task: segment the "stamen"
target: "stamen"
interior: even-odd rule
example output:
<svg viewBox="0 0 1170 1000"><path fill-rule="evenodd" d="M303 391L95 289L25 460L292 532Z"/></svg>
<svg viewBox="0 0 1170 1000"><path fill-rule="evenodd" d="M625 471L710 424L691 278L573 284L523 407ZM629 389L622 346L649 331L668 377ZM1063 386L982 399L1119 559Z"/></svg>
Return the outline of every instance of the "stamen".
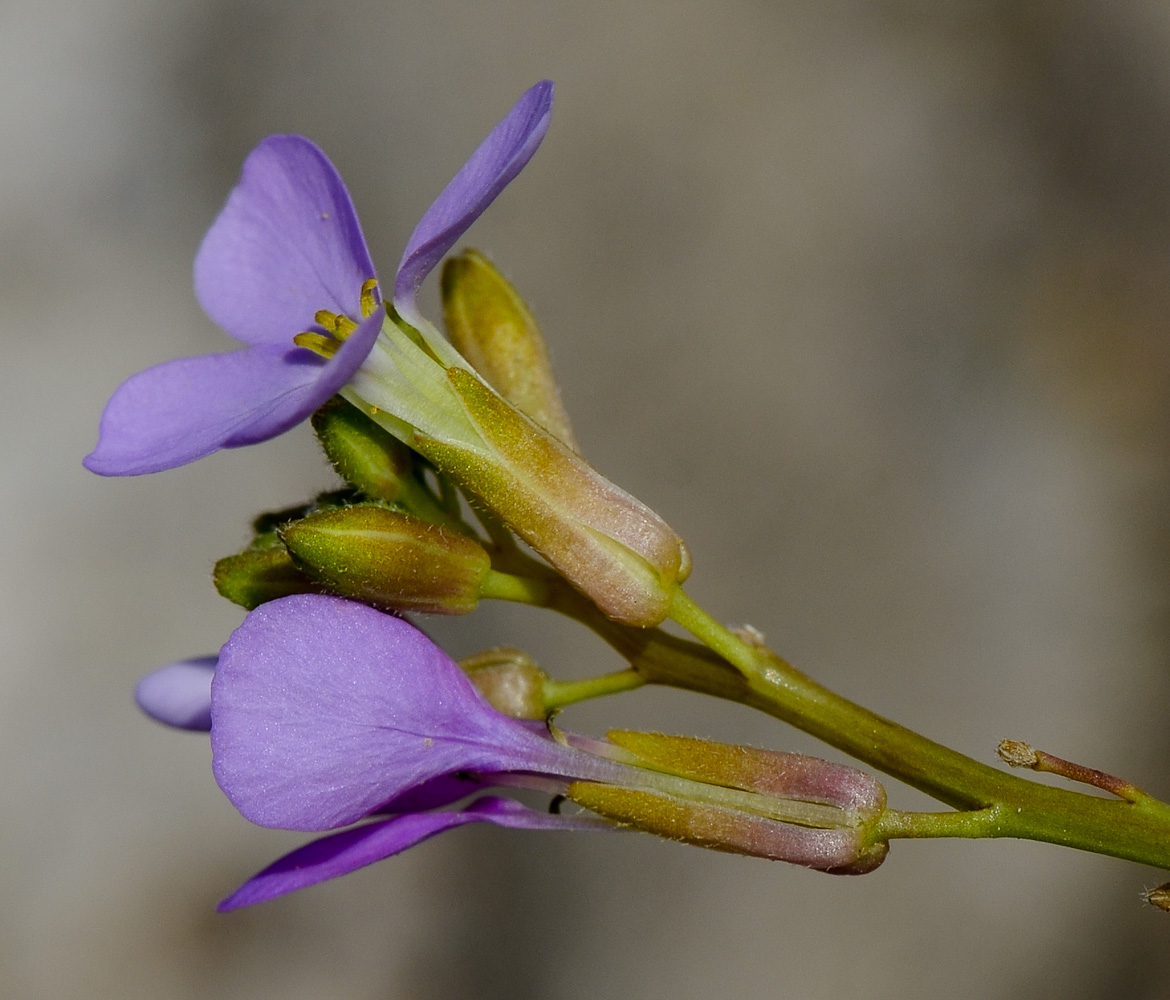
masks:
<svg viewBox="0 0 1170 1000"><path fill-rule="evenodd" d="M320 334L309 332L303 332L294 336L293 341L296 345L309 350L327 359L331 358L341 346L341 342Z"/></svg>
<svg viewBox="0 0 1170 1000"><path fill-rule="evenodd" d="M360 307L362 318L368 318L374 312L378 305L377 284L377 279L371 278L362 283L360 294Z"/></svg>
<svg viewBox="0 0 1170 1000"><path fill-rule="evenodd" d="M340 319L339 315L326 310L320 310L314 314L314 321L331 334L335 333Z"/></svg>
<svg viewBox="0 0 1170 1000"><path fill-rule="evenodd" d="M294 336L293 341L296 345L307 349L327 359L333 357L342 343L360 326L348 316L327 310L319 310L314 315L314 322L324 330L324 334L313 331L305 331ZM371 316L378 306L377 283L376 279L369 279L361 285L360 304L363 319Z"/></svg>

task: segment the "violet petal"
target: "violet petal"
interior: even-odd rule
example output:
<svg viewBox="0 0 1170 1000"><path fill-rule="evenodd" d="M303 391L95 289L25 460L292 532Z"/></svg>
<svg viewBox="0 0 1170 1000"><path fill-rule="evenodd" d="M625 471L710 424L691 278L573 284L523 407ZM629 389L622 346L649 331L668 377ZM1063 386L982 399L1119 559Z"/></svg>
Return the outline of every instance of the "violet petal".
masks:
<svg viewBox="0 0 1170 1000"><path fill-rule="evenodd" d="M261 825L307 830L328 829L354 823L403 792L433 778L462 771L533 771L552 774L593 773L612 764L554 743L492 709L451 659L409 623L360 604L329 596L305 594L274 600L252 611L222 649L212 692L213 771L222 789L245 817Z"/></svg>
<svg viewBox="0 0 1170 1000"><path fill-rule="evenodd" d="M253 444L278 435L304 420L348 382L367 355L381 328L383 312L379 307L345 342L329 362L290 343L168 361L128 378L115 392L102 414L97 447L83 462L88 469L102 475L138 475L181 466L222 448Z"/></svg>
<svg viewBox="0 0 1170 1000"><path fill-rule="evenodd" d="M545 80L530 88L496 126L435 200L419 222L408 241L398 269L394 292L394 304L409 321L417 322L416 292L430 271L475 220L527 163L543 139L548 127L553 95L553 83Z"/></svg>
<svg viewBox="0 0 1170 1000"><path fill-rule="evenodd" d="M203 241L195 262L195 292L206 313L228 333L248 345L286 345L297 333L311 328L316 311L326 310L358 319L361 284L376 275L351 199L336 169L315 144L298 135L276 135L263 140L245 160L240 180Z"/></svg>
<svg viewBox="0 0 1170 1000"><path fill-rule="evenodd" d="M256 875L217 906L221 912L265 901L350 872L401 852L445 830L476 821L487 821L512 828L574 830L610 828L591 820L537 812L513 800L486 796L462 811L405 815L347 830L315 840L286 855Z"/></svg>
<svg viewBox="0 0 1170 1000"><path fill-rule="evenodd" d="M136 702L143 711L152 718L169 726L196 731L208 731L211 727L211 685L218 657L209 656L172 663L140 678L135 690Z"/></svg>

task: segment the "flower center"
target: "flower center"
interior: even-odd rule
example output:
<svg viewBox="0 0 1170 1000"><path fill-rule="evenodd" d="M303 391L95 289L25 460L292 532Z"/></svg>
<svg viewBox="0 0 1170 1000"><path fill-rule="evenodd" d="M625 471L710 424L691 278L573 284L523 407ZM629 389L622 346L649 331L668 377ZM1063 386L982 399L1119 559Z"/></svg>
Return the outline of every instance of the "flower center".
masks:
<svg viewBox="0 0 1170 1000"><path fill-rule="evenodd" d="M298 333L293 339L294 344L307 349L327 359L332 357L341 345L358 327L359 323L345 315L321 310L315 314L314 319L324 332L310 331ZM372 278L367 280L361 285L359 301L362 319L368 318L378 306L377 279Z"/></svg>

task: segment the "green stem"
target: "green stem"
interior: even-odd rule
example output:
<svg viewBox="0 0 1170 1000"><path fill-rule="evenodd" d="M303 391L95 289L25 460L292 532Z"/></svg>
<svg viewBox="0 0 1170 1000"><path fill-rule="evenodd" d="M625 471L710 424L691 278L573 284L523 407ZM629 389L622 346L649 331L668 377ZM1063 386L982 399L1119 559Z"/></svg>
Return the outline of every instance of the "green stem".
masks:
<svg viewBox="0 0 1170 1000"><path fill-rule="evenodd" d="M491 573L493 595L558 610L592 629L631 664L632 670L580 683L583 698L620 692L638 686L628 675L635 672L642 681L681 688L738 702L771 715L957 809L952 813L907 813L889 809L875 827L873 840L906 837L1009 837L1049 842L1130 860L1170 870L1170 805L1148 797L1128 801L1044 785L987 765L933 741L853 703L816 683L765 647L749 643L720 624L679 589L670 616L703 642L704 646L672 636L657 628L642 629L621 625L605 618L589 600L559 579L515 577Z"/></svg>
<svg viewBox="0 0 1170 1000"><path fill-rule="evenodd" d="M769 650L749 644L719 624L679 590L671 616L739 670L747 687L739 700L757 706L865 762L880 769L965 812L949 815L891 813L887 826L890 836L1016 837L1056 843L1170 869L1170 805L1151 799L1130 802L1042 785L982 764L856 705L813 682Z"/></svg>
<svg viewBox="0 0 1170 1000"><path fill-rule="evenodd" d="M576 681L558 681L550 678L545 680L542 687L543 703L550 713L571 704L590 699L633 690L647 684L645 678L632 668L621 671Z"/></svg>
<svg viewBox="0 0 1170 1000"><path fill-rule="evenodd" d="M685 689L741 703L776 717L959 810L951 814L887 812L873 838L926 836L1007 837L1044 841L1122 858L1170 870L1170 805L1152 799L1130 802L1040 784L989 766L943 746L851 702L809 679L768 649L748 643L719 624L681 592L672 609L672 617L708 645L701 645L669 635L658 628L638 629L606 620L586 598L564 584L551 587L542 605L552 607L588 626L622 655L647 682Z"/></svg>
<svg viewBox="0 0 1170 1000"><path fill-rule="evenodd" d="M927 838L960 837L971 838L994 837L999 812L995 806L983 810L935 813L909 812L887 809L878 820L871 832L872 839L880 841L898 838Z"/></svg>
<svg viewBox="0 0 1170 1000"><path fill-rule="evenodd" d="M494 599L545 607L549 606L552 599L550 579L521 576L493 569L489 569L480 584L479 595L481 599Z"/></svg>

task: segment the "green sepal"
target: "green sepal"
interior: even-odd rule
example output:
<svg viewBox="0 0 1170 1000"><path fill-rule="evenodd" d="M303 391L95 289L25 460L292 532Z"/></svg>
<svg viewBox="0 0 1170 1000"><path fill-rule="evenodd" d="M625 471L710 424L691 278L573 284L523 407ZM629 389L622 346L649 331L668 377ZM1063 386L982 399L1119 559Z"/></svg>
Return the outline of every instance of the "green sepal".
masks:
<svg viewBox="0 0 1170 1000"><path fill-rule="evenodd" d="M248 547L239 553L219 559L213 571L213 582L220 595L249 610L269 601L294 594L323 592L321 587L296 568L278 534L278 528L318 511L336 509L351 505L358 494L348 488L319 494L313 502L258 515L252 522L253 538Z"/></svg>
<svg viewBox="0 0 1170 1000"><path fill-rule="evenodd" d="M527 306L511 284L482 253L469 249L445 261L440 279L445 325L452 345L500 395L573 450L578 450L552 369L543 336Z"/></svg>

